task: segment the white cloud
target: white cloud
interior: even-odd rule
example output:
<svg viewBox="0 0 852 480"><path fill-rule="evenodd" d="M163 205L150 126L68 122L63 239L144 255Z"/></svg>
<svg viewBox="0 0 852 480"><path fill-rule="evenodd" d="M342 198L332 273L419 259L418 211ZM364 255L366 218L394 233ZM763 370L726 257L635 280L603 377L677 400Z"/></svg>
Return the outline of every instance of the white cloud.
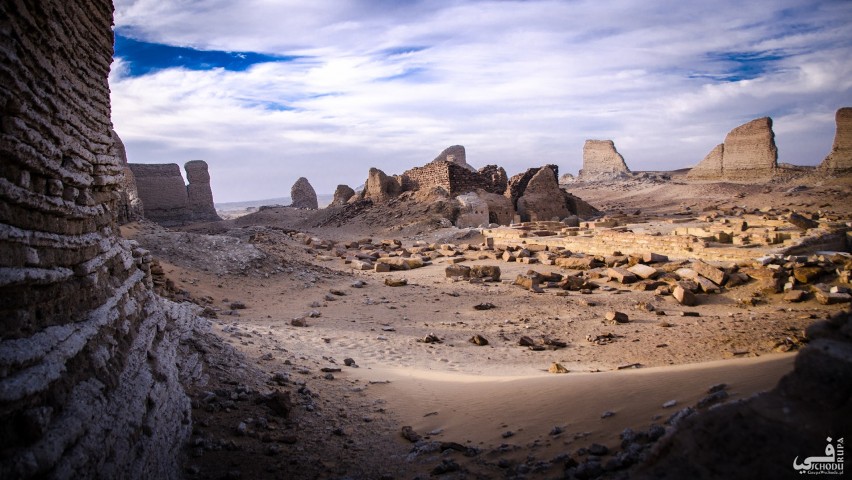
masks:
<svg viewBox="0 0 852 480"><path fill-rule="evenodd" d="M449 144L465 144L472 164L500 163L510 174L551 162L574 174L580 167L583 141L588 138L612 138L633 170L682 168L696 163L734 127L758 116L774 115L781 162L817 164L831 147L834 110L852 104L852 45L845 30L852 18L852 3L828 1L806 9L793 1L734 2L510 1L327 1L116 0L116 28L147 41L199 48L306 56L294 61L259 64L245 71L169 69L133 78L118 60L111 76L114 122L133 162L178 162L201 157L209 162L216 201L285 196L295 179L305 175L319 192L331 192L338 183L361 184L372 165L394 174L428 161ZM752 79L721 83L712 77L745 72L725 53L769 53L779 58Z"/></svg>

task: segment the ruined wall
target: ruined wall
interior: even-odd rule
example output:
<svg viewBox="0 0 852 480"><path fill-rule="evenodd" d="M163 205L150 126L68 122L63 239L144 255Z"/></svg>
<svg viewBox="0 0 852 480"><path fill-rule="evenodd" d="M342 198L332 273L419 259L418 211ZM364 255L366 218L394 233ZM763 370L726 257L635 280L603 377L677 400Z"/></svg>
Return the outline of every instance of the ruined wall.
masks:
<svg viewBox="0 0 852 480"><path fill-rule="evenodd" d="M580 170L578 178L582 180L608 179L615 178L621 175L631 173L623 158L617 151L612 140L586 140L583 149L583 168Z"/></svg>
<svg viewBox="0 0 852 480"><path fill-rule="evenodd" d="M128 164L135 178L136 186L144 208L144 216L148 219L164 225L177 225L194 221L215 221L221 219L215 211L207 163L201 160L193 160L185 164L189 185L185 184L178 164Z"/></svg>
<svg viewBox="0 0 852 480"><path fill-rule="evenodd" d="M836 113L836 132L831 152L820 165L820 169L830 174L845 173L852 172L852 107L846 107L839 109Z"/></svg>
<svg viewBox="0 0 852 480"><path fill-rule="evenodd" d="M333 200L329 206L336 206L334 207L346 205L349 200L355 195L355 191L347 185L343 184L338 185L334 193Z"/></svg>
<svg viewBox="0 0 852 480"><path fill-rule="evenodd" d="M452 197L480 189L493 192L494 187L491 183L491 176L480 175L477 171L470 170L455 163L444 160L436 160L422 167L416 167L403 173L402 177L403 181L402 185L404 190L408 191L417 190L428 190L434 187L440 187L447 191Z"/></svg>
<svg viewBox="0 0 852 480"><path fill-rule="evenodd" d="M466 162L466 152L464 147L460 145L453 145L442 151L432 162L443 161L447 161L458 165L472 171L476 170Z"/></svg>
<svg viewBox="0 0 852 480"><path fill-rule="evenodd" d="M724 144L718 144L711 152L707 154L703 160L688 172L687 178L691 180L717 180L723 178L723 162Z"/></svg>
<svg viewBox="0 0 852 480"><path fill-rule="evenodd" d="M460 205L459 214L455 222L455 226L459 228L475 228L480 226L489 224L489 208L488 203L479 197L476 193L472 192L457 196L456 199Z"/></svg>
<svg viewBox="0 0 852 480"><path fill-rule="evenodd" d="M117 219L120 225L141 219L144 215L144 209L136 187L135 178L128 165L126 150L122 141L116 132L112 129L111 133L113 138L115 153L119 160L122 170L123 178L120 184L119 194L120 198L117 207Z"/></svg>
<svg viewBox="0 0 852 480"><path fill-rule="evenodd" d="M129 166L135 178L138 193L143 203L145 217L153 221L164 223L180 223L189 216L189 202L186 185L177 164L138 164L130 163Z"/></svg>
<svg viewBox="0 0 852 480"><path fill-rule="evenodd" d="M542 167L533 167L522 173L514 175L508 180L506 189L504 193L512 202L513 207L517 208L517 204L518 200L524 193L530 180L537 174ZM553 172L558 182L558 166L550 164L545 166Z"/></svg>
<svg viewBox="0 0 852 480"><path fill-rule="evenodd" d="M188 203L188 207L192 220L197 221L216 221L221 220L215 209L212 191L210 184L210 177L207 163L202 160L193 160L186 163L184 167L187 175L188 186L186 186Z"/></svg>
<svg viewBox="0 0 852 480"><path fill-rule="evenodd" d="M362 194L363 198L376 202L385 202L399 195L401 191L402 187L396 178L387 176L382 170L375 168L370 168L363 193Z"/></svg>
<svg viewBox="0 0 852 480"><path fill-rule="evenodd" d="M715 147L713 151L688 174L687 178L694 180L728 181L749 183L767 181L773 177L777 168L777 148L775 144L771 117L762 117L735 128L727 134L723 145Z"/></svg>
<svg viewBox="0 0 852 480"><path fill-rule="evenodd" d="M150 256L118 237L116 220L122 167L111 132L108 74L112 60L112 7L109 1L14 0L0 3L0 261L0 478L179 478L176 454L190 430L190 404L179 383L176 356L180 319L191 317L188 312L153 295L148 285Z"/></svg>
<svg viewBox="0 0 852 480"><path fill-rule="evenodd" d="M539 221L560 220L570 214L565 202L564 193L559 187L556 173L546 166L540 169L529 181L522 195L517 201L517 212L522 221Z"/></svg>

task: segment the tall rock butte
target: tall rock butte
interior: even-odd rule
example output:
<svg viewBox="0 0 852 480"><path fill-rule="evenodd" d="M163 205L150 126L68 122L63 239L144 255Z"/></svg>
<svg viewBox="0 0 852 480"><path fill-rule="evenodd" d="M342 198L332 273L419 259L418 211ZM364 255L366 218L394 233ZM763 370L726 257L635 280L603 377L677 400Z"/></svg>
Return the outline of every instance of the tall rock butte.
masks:
<svg viewBox="0 0 852 480"><path fill-rule="evenodd" d="M723 144L718 145L697 165L691 169L686 178L692 180L730 181L734 182L753 183L766 181L772 178L776 172L777 164L777 148L775 144L771 117L762 117L735 128L728 133Z"/></svg>
<svg viewBox="0 0 852 480"><path fill-rule="evenodd" d="M583 149L583 168L579 171L578 180L585 180L583 181L613 179L631 173L621 154L618 153L612 140L586 140Z"/></svg>
<svg viewBox="0 0 852 480"><path fill-rule="evenodd" d="M179 353L181 335L191 335L185 326L195 320L190 304L174 304L152 293L151 255L120 237L117 222L123 167L119 145L112 133L108 77L113 59L112 3L108 0L19 0L0 2L0 110L3 114L0 138L0 368L0 479L50 478L182 478L178 457L191 431L191 404L181 385L182 365L189 363Z"/></svg>
<svg viewBox="0 0 852 480"><path fill-rule="evenodd" d="M852 172L852 107L845 107L839 109L836 113L836 132L831 152L820 165L820 169L830 174L839 174Z"/></svg>
<svg viewBox="0 0 852 480"><path fill-rule="evenodd" d="M188 207L192 220L197 221L214 221L221 220L215 209L207 163L202 160L193 160L186 163L184 166L187 176L188 185L186 185L188 201Z"/></svg>
<svg viewBox="0 0 852 480"><path fill-rule="evenodd" d="M314 189L305 177L300 177L291 188L291 198L292 204L289 206L296 208L318 209L318 201L316 193Z"/></svg>
<svg viewBox="0 0 852 480"><path fill-rule="evenodd" d="M207 163L200 160L193 160L185 164L189 185L185 184L179 166L175 164L127 164L135 177L135 183L144 208L144 215L148 219L167 226L177 225L197 221L214 221L221 220L215 211Z"/></svg>

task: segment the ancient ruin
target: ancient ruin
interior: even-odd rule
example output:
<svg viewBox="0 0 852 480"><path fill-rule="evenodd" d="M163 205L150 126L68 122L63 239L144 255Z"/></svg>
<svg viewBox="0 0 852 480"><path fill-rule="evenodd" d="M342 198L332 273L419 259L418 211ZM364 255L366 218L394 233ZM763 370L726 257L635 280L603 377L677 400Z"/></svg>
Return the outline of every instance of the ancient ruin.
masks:
<svg viewBox="0 0 852 480"><path fill-rule="evenodd" d="M491 165L484 167L480 172L454 162L438 159L422 167L415 167L403 173L401 177L403 191L428 190L437 187L442 188L452 196L458 195L481 189L494 193L502 193L501 183L505 178L505 173L501 168Z"/></svg>
<svg viewBox="0 0 852 480"><path fill-rule="evenodd" d="M529 181L517 203L517 212L520 217L521 221L540 221L559 220L575 212L570 212L565 204L563 192L559 187L556 173L545 165Z"/></svg>
<svg viewBox="0 0 852 480"><path fill-rule="evenodd" d="M190 184L186 186L178 164L140 164L130 163L129 166L135 178L135 183L144 208L144 214L146 218L164 225L178 225L193 221L215 221L220 219L216 213L209 183L210 179L206 162L199 160L187 162L185 167Z"/></svg>
<svg viewBox="0 0 852 480"><path fill-rule="evenodd" d="M0 3L0 24L4 40L0 47L0 102L3 112L3 129L0 135L0 196L4 200L0 215L0 329L0 478L179 478L177 454L191 430L189 401L179 382L178 343L193 318L192 307L162 300L151 292L150 255L118 236L117 223L123 164L111 127L108 76L112 59L112 4L108 1L73 2L23 0Z"/></svg>
<svg viewBox="0 0 852 480"><path fill-rule="evenodd" d="M433 161L447 161L463 167L471 171L475 171L477 170L466 162L466 152L464 147L460 145L454 145L447 148L438 155Z"/></svg>
<svg viewBox="0 0 852 480"><path fill-rule="evenodd" d="M852 107L845 107L839 109L836 113L836 132L831 152L823 161L820 165L820 169L832 175L841 174L852 172Z"/></svg>
<svg viewBox="0 0 852 480"><path fill-rule="evenodd" d="M484 226L489 224L489 207L487 202L483 200L475 193L471 192L466 194L461 195L456 198L460 205L460 211L454 226L461 228L476 227Z"/></svg>
<svg viewBox="0 0 852 480"><path fill-rule="evenodd" d="M401 193L402 188L396 178L387 176L384 172L376 168L370 168L367 181L365 183L365 187L361 195L365 199L375 202L385 202L395 197Z"/></svg>
<svg viewBox="0 0 852 480"><path fill-rule="evenodd" d="M120 198L117 208L117 220L119 224L123 224L141 219L144 215L144 207L138 193L135 178L128 164L126 150L122 141L116 132L112 129L112 133L115 149L115 153L119 160L122 166L123 179L119 191Z"/></svg>
<svg viewBox="0 0 852 480"><path fill-rule="evenodd" d="M583 149L583 168L579 171L578 180L588 181L614 179L630 173L622 155L618 153L612 140L586 140Z"/></svg>
<svg viewBox="0 0 852 480"><path fill-rule="evenodd" d="M214 221L221 220L215 210L207 163L201 160L193 160L186 163L184 167L187 175L188 185L187 184L188 207L192 221Z"/></svg>
<svg viewBox="0 0 852 480"><path fill-rule="evenodd" d="M342 206L346 204L356 193L352 188L347 185L342 184L337 186L333 196L333 201L331 202L331 206Z"/></svg>
<svg viewBox="0 0 852 480"><path fill-rule="evenodd" d="M689 173L687 178L691 180L702 180L727 181L748 183L765 181L774 177L777 167L777 148L775 144L771 117L762 117L735 128L728 133L723 144L718 145L697 165Z"/></svg>
<svg viewBox="0 0 852 480"><path fill-rule="evenodd" d="M318 209L318 199L315 191L307 179L303 177L300 177L291 188L291 197L292 203L290 206L294 208L299 208Z"/></svg>

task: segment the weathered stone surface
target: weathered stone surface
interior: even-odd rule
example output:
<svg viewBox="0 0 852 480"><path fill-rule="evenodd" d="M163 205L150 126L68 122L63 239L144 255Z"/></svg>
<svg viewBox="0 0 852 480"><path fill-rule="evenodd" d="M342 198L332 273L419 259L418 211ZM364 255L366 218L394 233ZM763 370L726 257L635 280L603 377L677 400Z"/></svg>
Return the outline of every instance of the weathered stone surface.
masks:
<svg viewBox="0 0 852 480"><path fill-rule="evenodd" d="M604 266L604 263L596 258L591 256L587 256L585 257L562 257L555 260L557 266L569 269L578 270L587 270Z"/></svg>
<svg viewBox="0 0 852 480"><path fill-rule="evenodd" d="M563 191L559 187L556 172L545 166L540 169L529 181L517 203L517 212L522 221L549 221L554 219L558 220L567 216L571 213L565 204Z"/></svg>
<svg viewBox="0 0 852 480"><path fill-rule="evenodd" d="M630 283L637 281L637 276L629 270L624 268L618 267L611 268L607 268L606 275L623 284Z"/></svg>
<svg viewBox="0 0 852 480"><path fill-rule="evenodd" d="M318 209L318 202L316 193L313 187L305 177L300 177L291 188L291 198L292 202L291 207L295 208Z"/></svg>
<svg viewBox="0 0 852 480"><path fill-rule="evenodd" d="M120 198L117 207L117 220L119 224L123 224L141 219L144 215L144 208L140 197L137 190L135 178L128 165L126 150L123 142L115 131L111 131L114 143L115 153L122 167L122 173L124 176L119 190Z"/></svg>
<svg viewBox="0 0 852 480"><path fill-rule="evenodd" d="M468 278L470 277L471 269L470 267L463 265L454 264L446 267L445 270L445 274L447 278L455 277Z"/></svg>
<svg viewBox="0 0 852 480"><path fill-rule="evenodd" d="M496 165L487 165L479 170L478 173L487 180L490 186L486 191L493 193L502 194L506 190L508 182L508 177L506 172L503 168Z"/></svg>
<svg viewBox="0 0 852 480"><path fill-rule="evenodd" d="M626 269L633 274L638 276L644 279L648 279L654 277L657 273L657 269L646 265L641 264L637 264L633 266Z"/></svg>
<svg viewBox="0 0 852 480"><path fill-rule="evenodd" d="M793 225L803 230L807 230L813 228L819 228L819 222L815 221L793 211L788 218L788 221Z"/></svg>
<svg viewBox="0 0 852 480"><path fill-rule="evenodd" d="M734 129L727 134L723 145L715 147L694 169L695 173L691 171L686 177L693 180L706 180L744 182L761 182L771 179L775 173L777 166L777 148L775 144L771 118L763 117L740 126Z"/></svg>
<svg viewBox="0 0 852 480"><path fill-rule="evenodd" d="M364 198L376 202L385 202L399 195L401 191L401 187L399 183L395 178L387 176L383 171L375 168L370 168L365 187Z"/></svg>
<svg viewBox="0 0 852 480"><path fill-rule="evenodd" d="M454 225L459 228L464 228L486 226L489 224L489 210L488 203L483 200L475 193L470 193L458 196L455 198L459 203L460 207L458 216Z"/></svg>
<svg viewBox="0 0 852 480"><path fill-rule="evenodd" d="M673 297L682 305L687 306L693 306L697 304L697 299L693 293L687 289L684 289L681 285L676 285L672 293Z"/></svg>
<svg viewBox="0 0 852 480"><path fill-rule="evenodd" d="M840 174L852 172L852 107L845 107L839 109L836 113L836 132L831 152L829 154L820 165L820 170L824 171L830 174Z"/></svg>
<svg viewBox="0 0 852 480"><path fill-rule="evenodd" d="M0 478L181 478L178 456L191 430L189 401L180 384L181 371L177 364L192 364L179 354L181 336L188 337L188 324L198 321L189 305L174 304L152 294L151 255L116 235L123 166L112 132L108 78L113 54L112 5L108 0L69 2L54 0L19 0L0 3L0 104L3 113L0 134L0 231L0 334Z"/></svg>
<svg viewBox="0 0 852 480"><path fill-rule="evenodd" d="M188 186L187 184L188 207L192 221L216 221L221 220L215 209L207 163L202 160L193 160L186 163L184 166L187 176Z"/></svg>
<svg viewBox="0 0 852 480"><path fill-rule="evenodd" d="M583 180L608 179L614 178L631 173L622 156L618 153L612 140L586 140L583 149L583 168L579 171L578 180Z"/></svg>
<svg viewBox="0 0 852 480"><path fill-rule="evenodd" d="M338 185L334 193L333 200L330 206L343 206L355 195L355 191L347 185L340 184L342 185Z"/></svg>
<svg viewBox="0 0 852 480"><path fill-rule="evenodd" d="M491 265L476 265L471 267L470 276L474 278L489 278L493 281L499 281L501 276L501 270L499 266Z"/></svg>
<svg viewBox="0 0 852 480"><path fill-rule="evenodd" d="M510 199L500 194L492 193L480 189L477 193L478 197L487 204L488 210L488 224L492 223L502 225L510 225L514 216L514 209Z"/></svg>
<svg viewBox="0 0 852 480"><path fill-rule="evenodd" d="M701 162L692 168L687 174L687 178L691 180L718 180L723 178L723 164L724 144L719 144L710 151Z"/></svg>
<svg viewBox="0 0 852 480"><path fill-rule="evenodd" d="M513 176L508 180L506 189L503 194L510 199L514 208L517 208L517 203L521 196L523 196L528 184L531 180L541 169L539 166L534 168L531 168L522 173L517 174ZM550 164L545 166L548 167L558 178L558 166Z"/></svg>
<svg viewBox="0 0 852 480"><path fill-rule="evenodd" d="M460 145L453 145L442 151L433 161L447 161L463 167L471 171L477 171L466 162L466 152L464 146Z"/></svg>
<svg viewBox="0 0 852 480"><path fill-rule="evenodd" d="M605 318L608 322L613 323L617 323L621 324L629 322L629 318L627 314L617 311L610 311L606 313Z"/></svg>
<svg viewBox="0 0 852 480"><path fill-rule="evenodd" d="M725 278L725 272L702 261L699 260L692 263L691 268L700 275L712 281L718 285L723 285Z"/></svg>

